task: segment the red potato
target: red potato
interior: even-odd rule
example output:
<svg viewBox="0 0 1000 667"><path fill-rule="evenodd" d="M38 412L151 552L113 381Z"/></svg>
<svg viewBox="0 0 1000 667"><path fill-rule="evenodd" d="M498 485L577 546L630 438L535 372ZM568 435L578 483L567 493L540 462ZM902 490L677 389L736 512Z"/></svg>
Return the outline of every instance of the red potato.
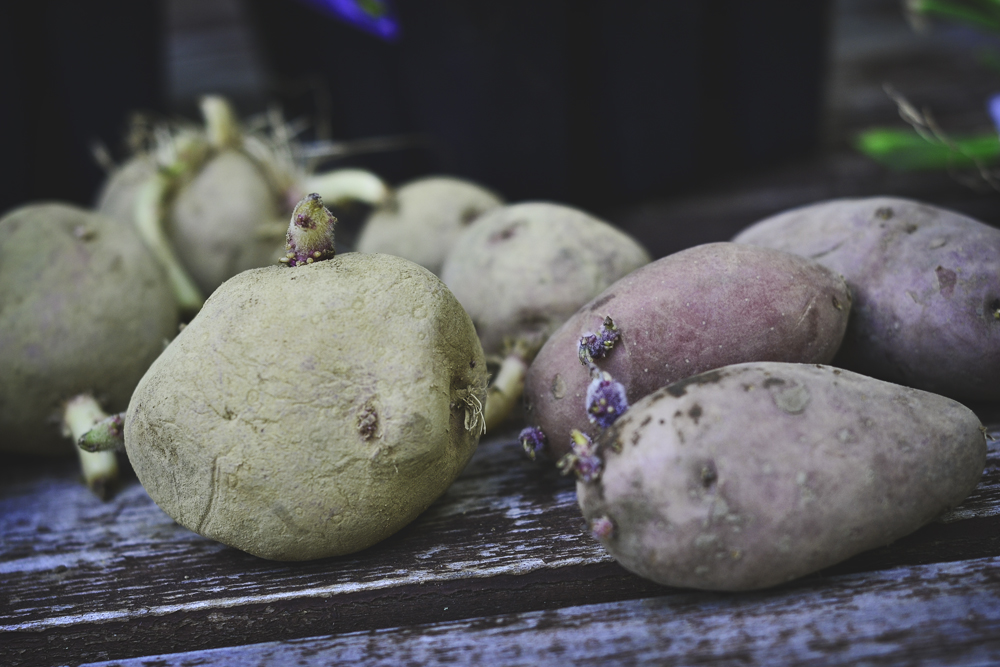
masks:
<svg viewBox="0 0 1000 667"><path fill-rule="evenodd" d="M770 247L809 257L844 276L854 296L853 312L836 365L894 382L966 400L1000 400L1000 268L1000 231L963 215L910 200L886 197L829 201L789 211L757 223L736 236L735 242Z"/></svg>
<svg viewBox="0 0 1000 667"><path fill-rule="evenodd" d="M556 459L569 452L572 429L594 436L601 429L589 421L585 400L592 376L578 355L578 342L586 333L598 331L605 317L611 316L621 336L604 358L595 359L596 366L624 385L630 403L676 380L725 365L749 361L830 362L839 347L851 307L851 296L842 277L814 262L780 251L726 243L701 245L661 259L626 275L584 306L550 337L528 370L525 391L528 420L546 435L549 454Z"/></svg>

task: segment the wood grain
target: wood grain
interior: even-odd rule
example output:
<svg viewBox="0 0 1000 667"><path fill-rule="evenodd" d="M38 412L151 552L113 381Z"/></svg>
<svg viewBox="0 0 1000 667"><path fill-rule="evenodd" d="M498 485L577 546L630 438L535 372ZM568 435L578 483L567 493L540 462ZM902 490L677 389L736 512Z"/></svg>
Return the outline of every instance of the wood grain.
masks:
<svg viewBox="0 0 1000 667"><path fill-rule="evenodd" d="M87 667L180 667L203 664L225 667L316 664L415 665L455 664L457 655L463 664L494 665L714 664L933 665L983 665L1000 663L1000 557L969 561L892 569L866 575L850 575L800 583L765 592L734 595L691 593L596 605L576 606L552 611L502 615L433 624L118 661Z"/></svg>
<svg viewBox="0 0 1000 667"><path fill-rule="evenodd" d="M109 659L407 625L418 621L435 622L679 594L625 572L584 532L572 482L524 458L511 434L484 441L467 470L444 496L412 525L382 544L354 556L299 563L265 561L208 540L179 526L157 508L134 480L110 503L101 503L78 484L72 466L25 463L2 473L0 505L0 641L6 665L28 664L44 650L47 659L66 662ZM992 443L988 465L977 491L955 511L897 543L859 555L815 577L1000 555L1000 445Z"/></svg>

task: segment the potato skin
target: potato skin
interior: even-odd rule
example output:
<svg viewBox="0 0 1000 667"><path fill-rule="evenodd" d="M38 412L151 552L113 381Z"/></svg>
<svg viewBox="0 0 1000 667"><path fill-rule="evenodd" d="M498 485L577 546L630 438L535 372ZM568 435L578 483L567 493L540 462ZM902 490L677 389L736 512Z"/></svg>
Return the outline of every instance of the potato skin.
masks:
<svg viewBox="0 0 1000 667"><path fill-rule="evenodd" d="M207 162L193 180L182 187L172 202L166 224L167 233L181 261L203 293L208 296L227 279L245 270L266 266L277 260L284 250L284 233L287 226L286 203L278 196L261 167L250 157L241 151L224 150Z"/></svg>
<svg viewBox="0 0 1000 667"><path fill-rule="evenodd" d="M442 278L470 314L487 354L502 354L505 339L544 337L553 332L581 306L619 278L650 261L648 253L630 236L593 216L571 207L545 202L529 202L501 207L481 216L459 237L445 261Z"/></svg>
<svg viewBox="0 0 1000 667"><path fill-rule="evenodd" d="M611 315L622 336L605 358L596 360L597 366L625 386L630 403L676 380L725 365L750 361L830 362L840 345L851 307L851 296L842 278L816 263L784 252L726 243L700 245L660 259L622 278L580 309L545 344L528 370L525 388L527 419L545 432L550 457L557 458L569 451L570 431L575 428L595 437L600 429L588 421L584 402L591 375L578 358L577 343L584 333L596 331L606 315Z"/></svg>
<svg viewBox="0 0 1000 667"><path fill-rule="evenodd" d="M481 402L485 397L486 373L484 357L469 318L442 282L420 266L390 255L349 253L321 262L290 268L276 266L244 272L223 284L151 368L135 391L125 421L126 450L138 477L155 502L181 524L201 534L267 559L302 560L350 553L372 545L407 524L440 495L464 467L478 443L480 430L464 428L468 411L461 394L470 390Z"/></svg>
<svg viewBox="0 0 1000 667"><path fill-rule="evenodd" d="M164 342L176 334L179 318L178 307L165 276L131 225L73 206L57 203L34 203L15 209L0 219L0 433L0 450L38 455L73 455L73 444L61 434L62 403L76 395L91 392L108 412L123 411L143 373L163 349Z"/></svg>
<svg viewBox="0 0 1000 667"><path fill-rule="evenodd" d="M1000 230L953 212L906 199L881 197L864 199L828 201L783 213L750 226L735 238L735 242L771 247L809 257L843 275L855 296L854 309L840 354L833 363L868 375L965 400L1000 400L1000 234Z"/></svg>
<svg viewBox="0 0 1000 667"><path fill-rule="evenodd" d="M157 174L158 166L154 156L147 154L141 154L131 158L113 170L103 184L94 207L99 212L129 224L134 224L136 199L141 188Z"/></svg>
<svg viewBox="0 0 1000 667"><path fill-rule="evenodd" d="M601 542L624 568L665 585L717 590L748 590L776 585L831 565L863 551L889 543L913 531L961 502L980 481L987 451L984 433L973 411L950 399L826 366L750 362L711 371L663 388L638 402L601 437L598 446L606 458L599 481L578 484L578 499L585 517L591 522L604 517L614 526Z"/></svg>
<svg viewBox="0 0 1000 667"><path fill-rule="evenodd" d="M181 262L203 294L208 295L228 278L242 271L272 264L284 253L284 234L287 227L286 203L268 179L262 167L242 151L226 149L213 156L191 180L183 181L179 190L168 199L164 223L165 231ZM110 175L98 197L97 210L129 224L135 224L135 208L140 189L156 176L157 166L153 155L141 154L132 158Z"/></svg>
<svg viewBox="0 0 1000 667"><path fill-rule="evenodd" d="M365 224L358 239L357 248L358 252L378 252L391 254L411 260L440 276L445 258L457 239L470 223L483 213L503 205L502 198L489 190L472 182L450 177L437 176L419 179L403 185L396 190L389 202L374 211Z"/></svg>

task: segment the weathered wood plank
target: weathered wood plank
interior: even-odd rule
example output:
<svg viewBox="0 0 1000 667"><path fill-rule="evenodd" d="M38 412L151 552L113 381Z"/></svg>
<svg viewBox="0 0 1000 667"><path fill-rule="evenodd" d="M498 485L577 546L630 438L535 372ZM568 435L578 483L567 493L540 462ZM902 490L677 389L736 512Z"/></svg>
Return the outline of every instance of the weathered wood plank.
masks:
<svg viewBox="0 0 1000 667"><path fill-rule="evenodd" d="M86 667L181 667L203 664L225 667L273 666L311 664L420 665L454 664L509 665L699 664L950 665L983 665L1000 663L1000 557L885 570L876 573L816 579L764 592L734 595L694 593L530 613L492 616L458 621L159 656L95 664Z"/></svg>
<svg viewBox="0 0 1000 667"><path fill-rule="evenodd" d="M0 645L17 652L6 664L21 664L42 649L51 660L93 660L306 636L412 624L414 620L443 621L502 613L529 611L677 593L624 572L583 530L572 482L525 460L511 438L495 438L483 444L469 468L443 498L412 525L386 542L355 556L302 563L279 563L262 560L199 537L171 522L134 482L112 503L100 503L77 484L70 466L48 470L32 464L2 472L0 506ZM950 515L895 544L860 555L823 574L871 571L895 566L1000 555L1000 447L994 442L982 484L968 501Z"/></svg>

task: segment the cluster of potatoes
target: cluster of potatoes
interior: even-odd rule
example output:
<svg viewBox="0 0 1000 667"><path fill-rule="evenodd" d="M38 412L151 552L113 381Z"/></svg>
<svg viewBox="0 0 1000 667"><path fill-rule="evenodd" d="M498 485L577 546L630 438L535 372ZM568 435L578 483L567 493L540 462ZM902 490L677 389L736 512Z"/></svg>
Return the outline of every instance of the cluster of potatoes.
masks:
<svg viewBox="0 0 1000 667"><path fill-rule="evenodd" d="M96 448L121 437L129 460L152 499L184 527L264 558L295 560L341 555L369 547L407 524L443 493L469 460L484 430L509 419L524 392L525 444L579 473L579 502L594 534L626 568L666 584L717 589L757 588L786 581L912 531L965 498L979 480L986 452L984 432L972 412L952 399L1000 401L1000 231L956 214L896 198L835 202L795 210L755 225L732 242L703 245L653 262L638 242L585 212L549 202L505 204L494 192L460 179L434 176L391 189L372 175L354 172L318 177L296 171L279 146L242 131L216 99L205 104L206 128L180 128L111 175L96 212L54 203L27 205L0 218L0 427L5 451L52 454L70 450L61 431ZM357 198L375 206L353 253L336 253L333 217L315 190L328 199ZM102 491L114 480L106 452L87 480Z"/></svg>
<svg viewBox="0 0 1000 667"><path fill-rule="evenodd" d="M578 475L578 501L595 537L628 569L666 585L722 590L754 589L778 584L900 538L961 502L979 482L986 457L985 430L971 410L957 401L1000 401L1000 231L955 213L900 198L829 201L787 212L753 225L730 242L698 246L658 260L617 281L583 307L549 338L529 370L525 393L531 427L521 434L527 449L544 449ZM593 339L608 340L600 355L583 354ZM619 383L620 400L603 387ZM622 417L602 420L611 405Z"/></svg>

